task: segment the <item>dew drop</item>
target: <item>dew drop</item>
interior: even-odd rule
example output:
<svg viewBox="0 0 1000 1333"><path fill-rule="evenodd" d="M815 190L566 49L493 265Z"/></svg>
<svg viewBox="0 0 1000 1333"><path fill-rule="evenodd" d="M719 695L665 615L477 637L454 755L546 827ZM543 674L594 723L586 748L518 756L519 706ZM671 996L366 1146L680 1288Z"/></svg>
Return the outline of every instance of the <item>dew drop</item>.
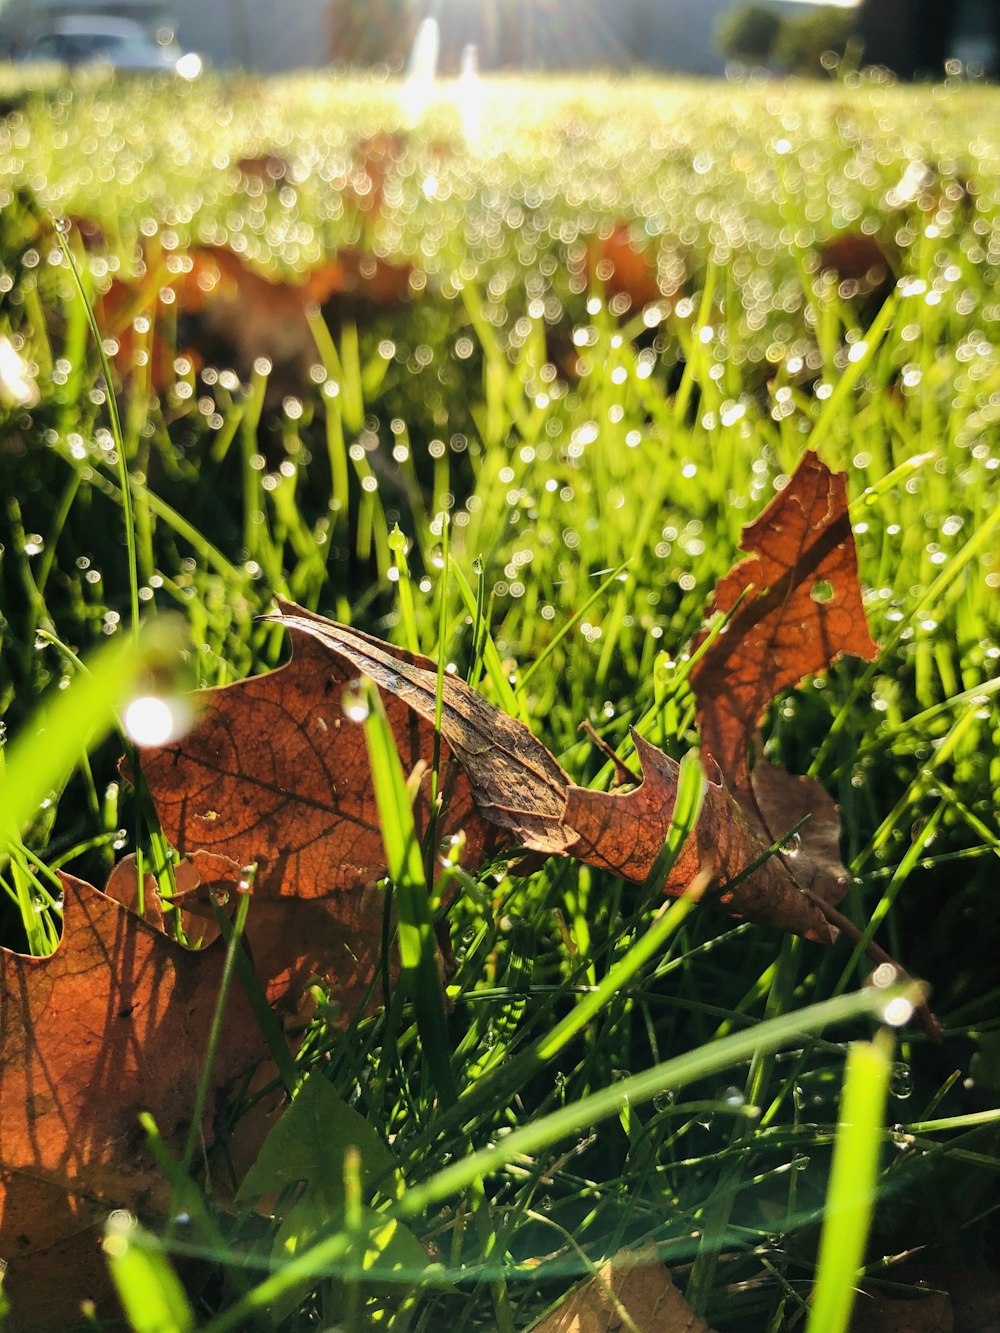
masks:
<svg viewBox="0 0 1000 1333"><path fill-rule="evenodd" d="M870 978L871 984L878 988L885 988L894 984L897 980L899 975L898 970L892 963L882 962L873 971Z"/></svg>
<svg viewBox="0 0 1000 1333"><path fill-rule="evenodd" d="M897 996L886 1003L882 1010L882 1020L888 1025L894 1027L901 1027L910 1020L914 1011L914 1004L904 996Z"/></svg>
<svg viewBox="0 0 1000 1333"><path fill-rule="evenodd" d="M456 833L444 839L438 848L438 860L440 865L445 868L451 867L459 862L465 843L464 833Z"/></svg>
<svg viewBox="0 0 1000 1333"><path fill-rule="evenodd" d="M363 723L369 716L369 705L361 682L357 680L352 680L344 688L341 698L343 711L348 720L357 723Z"/></svg>
<svg viewBox="0 0 1000 1333"><path fill-rule="evenodd" d="M796 831L782 844L782 851L785 856L791 859L797 858L800 853L802 844L801 835Z"/></svg>
<svg viewBox="0 0 1000 1333"><path fill-rule="evenodd" d="M913 1094L913 1081L911 1067L905 1062L895 1062L892 1067L889 1083L890 1094L897 1100L906 1100Z"/></svg>

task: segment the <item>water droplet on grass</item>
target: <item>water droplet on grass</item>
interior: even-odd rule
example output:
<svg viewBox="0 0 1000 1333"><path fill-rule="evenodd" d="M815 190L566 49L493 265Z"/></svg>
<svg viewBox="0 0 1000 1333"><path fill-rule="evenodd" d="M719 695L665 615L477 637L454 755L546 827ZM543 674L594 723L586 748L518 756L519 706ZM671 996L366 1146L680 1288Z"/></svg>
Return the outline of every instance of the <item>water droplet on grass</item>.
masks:
<svg viewBox="0 0 1000 1333"><path fill-rule="evenodd" d="M913 1081L911 1067L905 1062L895 1062L892 1067L889 1084L890 1093L896 1100L904 1100L910 1097L913 1091Z"/></svg>
<svg viewBox="0 0 1000 1333"><path fill-rule="evenodd" d="M797 858L800 853L802 844L801 835L796 831L782 844L782 851L785 856L792 859Z"/></svg>
<svg viewBox="0 0 1000 1333"><path fill-rule="evenodd" d="M351 722L362 723L369 717L369 704L360 681L355 680L348 683L345 687L342 694L342 708L345 715Z"/></svg>

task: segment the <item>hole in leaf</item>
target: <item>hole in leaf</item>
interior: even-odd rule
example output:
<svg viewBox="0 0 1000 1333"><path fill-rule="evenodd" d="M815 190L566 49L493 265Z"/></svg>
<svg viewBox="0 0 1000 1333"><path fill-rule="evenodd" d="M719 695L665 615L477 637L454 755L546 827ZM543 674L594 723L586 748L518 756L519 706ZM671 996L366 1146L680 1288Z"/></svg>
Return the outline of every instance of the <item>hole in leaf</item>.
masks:
<svg viewBox="0 0 1000 1333"><path fill-rule="evenodd" d="M818 580L812 586L810 590L810 596L813 601L821 605L827 604L834 599L835 594L835 590L833 586L830 582L823 580Z"/></svg>

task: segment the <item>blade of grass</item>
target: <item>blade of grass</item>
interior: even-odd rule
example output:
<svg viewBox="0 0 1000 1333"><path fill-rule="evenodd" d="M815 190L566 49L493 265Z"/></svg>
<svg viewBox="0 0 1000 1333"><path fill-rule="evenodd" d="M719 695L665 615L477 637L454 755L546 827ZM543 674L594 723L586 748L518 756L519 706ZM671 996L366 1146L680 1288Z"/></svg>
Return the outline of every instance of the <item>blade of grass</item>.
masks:
<svg viewBox="0 0 1000 1333"><path fill-rule="evenodd" d="M548 1149L560 1140L620 1114L626 1105L639 1106L666 1090L674 1091L763 1053L777 1051L831 1025L881 1015L892 998L907 994L906 988L878 991L873 988L828 1000L760 1024L751 1029L708 1044L619 1081L571 1104L531 1121L493 1143L440 1170L423 1183L409 1190L391 1212L401 1219L414 1219L469 1188L476 1180L495 1173L521 1157ZM302 1280L327 1271L350 1249L351 1238L340 1231L315 1243L269 1277L203 1329L203 1333L224 1333L245 1327L252 1318Z"/></svg>
<svg viewBox="0 0 1000 1333"><path fill-rule="evenodd" d="M457 1094L448 1054L449 1044L442 986L437 964L437 948L422 859L407 786L396 744L376 688L367 684L368 713L363 721L390 880L394 885L398 919L399 948L402 968L400 981L411 998L429 1074L445 1104L454 1103Z"/></svg>
<svg viewBox="0 0 1000 1333"><path fill-rule="evenodd" d="M215 1057L222 1034L223 1017L236 966L240 940L242 936L251 899L249 892L240 894L235 920L227 942L227 950L214 1013L208 1039L189 1129L182 1157L182 1168L185 1173L190 1172L199 1138L203 1131L204 1114L207 1105Z"/></svg>
<svg viewBox="0 0 1000 1333"><path fill-rule="evenodd" d="M196 1327L196 1318L183 1287L161 1245L155 1237L140 1227L132 1215L119 1210L112 1213L107 1223L103 1245L110 1272L133 1333L186 1333Z"/></svg>
<svg viewBox="0 0 1000 1333"><path fill-rule="evenodd" d="M130 481L123 429L109 363L92 305L88 299L78 264L67 240L64 227L53 219L57 240L70 271L79 300L86 312L87 321L94 339L105 383L110 424L116 451L122 496L122 504L128 564L131 628L132 636L138 636L139 616L139 587L135 519L130 487Z"/></svg>
<svg viewBox="0 0 1000 1333"><path fill-rule="evenodd" d="M145 665L150 660L151 640L138 641L123 637L105 645L89 659L89 671L79 674L67 689L50 691L35 712L31 734L16 737L0 769L0 846L17 838L51 791L61 789L81 756L117 726L117 711L135 691Z"/></svg>
<svg viewBox="0 0 1000 1333"><path fill-rule="evenodd" d="M848 1053L840 1115L826 1202L825 1218L820 1243L817 1272L806 1333L846 1333L854 1301L875 1198L877 1169L894 1042L891 1033L884 1029L872 1042L853 1044Z"/></svg>

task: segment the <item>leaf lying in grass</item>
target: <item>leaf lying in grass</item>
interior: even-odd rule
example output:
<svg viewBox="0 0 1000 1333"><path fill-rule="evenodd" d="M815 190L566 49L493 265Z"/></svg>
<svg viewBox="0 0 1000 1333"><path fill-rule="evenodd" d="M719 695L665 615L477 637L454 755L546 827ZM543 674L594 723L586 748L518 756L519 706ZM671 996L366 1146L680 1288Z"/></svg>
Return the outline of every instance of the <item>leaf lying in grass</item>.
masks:
<svg viewBox="0 0 1000 1333"><path fill-rule="evenodd" d="M136 857L131 853L115 865L104 889L105 894L139 915L150 925L169 934L174 933L167 921L171 912L178 914L183 937L193 946L202 947L212 942L220 932L211 906L212 900L222 903L240 881L241 867L231 859L196 851L192 856L176 863L173 867L175 897L165 903L154 875L148 871L144 873L142 898L140 902Z"/></svg>
<svg viewBox="0 0 1000 1333"><path fill-rule="evenodd" d="M523 724L495 708L457 676L445 673L442 684L442 735L469 778L479 812L494 825L507 830L526 843L545 843L541 850L558 852L570 841L561 832L567 777L549 752ZM399 700L432 726L436 715L437 667L430 659L402 651L375 638L279 599L280 622L292 631L302 630L379 686L383 693Z"/></svg>
<svg viewBox="0 0 1000 1333"><path fill-rule="evenodd" d="M336 325L350 319L363 324L379 311L397 307L410 299L412 266L394 264L378 256L348 247L295 283L276 280L256 271L238 254L224 246L205 245L165 259L151 246L144 255L142 274L134 280L116 277L94 303L100 331L118 343L114 358L123 380L148 375L152 390L162 394L175 380L174 358L181 352L199 369L207 363L233 366L243 378L248 378L258 357L269 358L280 388L303 387L316 350L307 314L313 305L322 305L327 324ZM147 326L142 333L135 327L138 316L145 316Z"/></svg>
<svg viewBox="0 0 1000 1333"><path fill-rule="evenodd" d="M783 690L799 683L805 676L824 672L844 652L871 660L878 650L868 631L858 579L857 557L848 517L845 475L832 473L813 451L806 451L789 483L754 522L744 529L740 546L750 554L718 582L712 612L730 615L729 622L692 669L690 679L698 702L697 719L705 752L714 759L731 789L742 798L750 795L749 747L767 705ZM695 649L708 636L705 630L695 641Z"/></svg>
<svg viewBox="0 0 1000 1333"><path fill-rule="evenodd" d="M570 856L640 882L651 870L669 829L676 790L678 764L653 746L635 737L645 777L642 785L630 792L602 793L574 786L545 747L519 722L496 710L459 678L445 676L442 737L468 773L479 812L533 852ZM835 937L821 912L801 892L780 860L765 860L774 839L763 833L759 820L744 813L722 785L711 783L695 843L686 848L663 887L666 894L681 895L703 864L712 868L714 885L721 887L759 861L765 862L721 901L731 913L828 943ZM437 674L434 664L283 601L279 622L307 634L372 679L388 696L402 700L429 725L433 725ZM796 821L780 826L783 834Z"/></svg>
<svg viewBox="0 0 1000 1333"><path fill-rule="evenodd" d="M381 950L384 897L375 884L385 872L385 855L362 728L345 716L343 694L357 672L310 634L296 633L293 660L273 673L196 694L200 722L181 742L143 753L142 770L167 837L183 854L210 853L239 866L257 863L253 906L246 931L255 967L270 1000L293 1002L312 974L325 978L338 1002L355 1009L375 970ZM462 832L467 863L477 867L500 839L500 831L477 812L468 777L444 745L441 769L445 814L436 827L439 840ZM428 828L433 727L421 726L404 699L387 690L386 710L407 772L419 776L414 818L421 834Z"/></svg>
<svg viewBox="0 0 1000 1333"><path fill-rule="evenodd" d="M653 1246L635 1251L622 1251L546 1318L534 1326L533 1333L610 1333L614 1330L631 1330L635 1333L713 1333L706 1322L694 1313L672 1281L668 1270L660 1260Z"/></svg>
<svg viewBox="0 0 1000 1333"><path fill-rule="evenodd" d="M224 956L220 949L194 954L169 941L121 905L81 881L65 876L64 936L56 952L48 958L29 958L0 948L0 1124L0 1254L9 1264L3 1285L24 1327L63 1328L79 1316L81 1300L107 1298L98 1229L110 1209L123 1204L140 1214L165 1207L165 1181L145 1150L137 1112L151 1110L166 1143L180 1150L186 1137L217 999ZM203 1129L207 1140L224 1109L228 1090L262 1058L262 1042L245 1000L234 991L227 1007Z"/></svg>
<svg viewBox="0 0 1000 1333"><path fill-rule="evenodd" d="M270 675L202 693L203 716L191 736L144 758L144 773L168 837L180 850L258 863L255 910L248 930L258 972L273 1000L317 970L351 1000L375 969L380 941L378 898L371 888L386 866L364 741L342 714L341 695L354 674L364 674L380 687L405 768L418 775L432 764L438 683L436 664L287 602L280 602L276 619L292 633L297 647L291 664ZM831 904L840 899L848 881L837 855L839 825L834 805L818 785L760 765L750 781L749 740L774 693L828 666L841 652L875 653L862 608L843 480L808 452L785 491L744 534L744 546L753 553L719 583L715 607L733 616L692 673L711 777L719 766L723 783L711 781L697 833L666 881L665 893L681 894L700 869L709 868L724 907L735 915L828 942L836 935L803 886ZM676 791L677 763L636 737L644 780L635 790L610 794L575 787L546 748L519 722L491 706L463 681L446 673L441 684L443 810L438 836L463 829L469 865L506 841L549 855L569 855L638 881L651 871L669 827ZM785 858L768 857L769 850L808 815L799 843ZM414 813L421 836L429 824L427 780L419 782Z"/></svg>
<svg viewBox="0 0 1000 1333"><path fill-rule="evenodd" d="M759 867L721 895L720 904L731 914L828 944L836 937L820 910L800 891L779 858L767 855L773 840L761 834L759 823L748 816L722 783L708 782L700 820L662 886L667 894L681 895L701 869L710 869L713 886L724 887L758 861ZM567 854L635 881L643 881L653 868L669 828L676 796L679 764L633 732L632 736L641 762L643 782L631 791L610 793L569 786L564 822L578 835ZM834 810L835 836L839 835L839 821Z"/></svg>
<svg viewBox="0 0 1000 1333"><path fill-rule="evenodd" d="M635 247L631 237L631 228L627 222L618 222L608 235L595 239L586 250L586 267L589 276L596 278L608 298L627 296L630 308L638 310L659 300L662 294L657 279L656 257Z"/></svg>

